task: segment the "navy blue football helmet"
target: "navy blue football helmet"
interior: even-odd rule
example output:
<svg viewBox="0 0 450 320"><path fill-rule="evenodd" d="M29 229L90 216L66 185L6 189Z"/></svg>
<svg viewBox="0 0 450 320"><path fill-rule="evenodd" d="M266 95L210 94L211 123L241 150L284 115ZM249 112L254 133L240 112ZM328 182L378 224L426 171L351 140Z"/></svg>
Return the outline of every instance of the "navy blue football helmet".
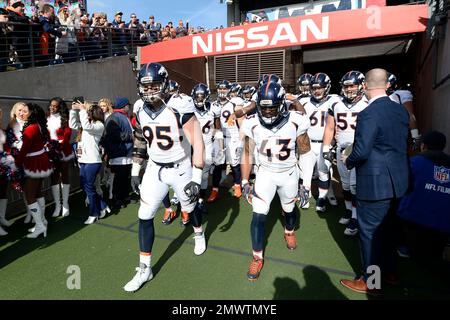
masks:
<svg viewBox="0 0 450 320"><path fill-rule="evenodd" d="M168 73L164 66L158 63L150 63L142 66L140 70L137 78L138 88L139 95L144 102L153 103L159 100L164 100L165 96L167 92L168 84Z"/></svg>
<svg viewBox="0 0 450 320"><path fill-rule="evenodd" d="M285 91L283 87L277 83L267 82L258 89L257 108L257 113L261 124L267 128L271 128L279 124L282 119L288 114L288 110L285 104Z"/></svg>
<svg viewBox="0 0 450 320"><path fill-rule="evenodd" d="M297 81L298 88L299 90L301 95L307 97L305 96L310 96L311 92L310 91L310 87L311 79L313 76L309 73L305 73L301 75L300 76Z"/></svg>
<svg viewBox="0 0 450 320"><path fill-rule="evenodd" d="M390 95L394 93L397 89L397 79L395 75L391 73L388 72L387 76L388 78L387 80L389 84L389 86L386 91L388 95Z"/></svg>
<svg viewBox="0 0 450 320"><path fill-rule="evenodd" d="M259 88L264 84L267 82L276 83L280 85L280 87L282 83L280 78L275 74L262 74L258 82L258 88Z"/></svg>
<svg viewBox="0 0 450 320"><path fill-rule="evenodd" d="M227 80L223 80L216 85L217 89L218 97L223 99L227 98L228 95L231 89L231 83Z"/></svg>
<svg viewBox="0 0 450 320"><path fill-rule="evenodd" d="M230 96L231 96L235 97L240 95L242 88L240 84L236 83L232 83L231 85L230 92Z"/></svg>
<svg viewBox="0 0 450 320"><path fill-rule="evenodd" d="M243 99L247 102L250 101L253 95L256 91L256 89L255 87L250 85L246 85L242 90Z"/></svg>
<svg viewBox="0 0 450 320"><path fill-rule="evenodd" d="M173 94L178 94L180 89L180 85L175 81L173 80L169 80L168 85L168 93L172 95Z"/></svg>
<svg viewBox="0 0 450 320"><path fill-rule="evenodd" d="M192 88L191 96L193 100L195 107L204 111L206 103L208 101L210 94L210 90L206 84L200 83L196 85L195 85L193 89Z"/></svg>
<svg viewBox="0 0 450 320"><path fill-rule="evenodd" d="M361 72L357 71L348 71L342 78L340 82L341 88L341 93L345 100L351 103L355 102L362 97L364 93L363 84L365 80L365 76ZM356 88L353 86L357 86Z"/></svg>
<svg viewBox="0 0 450 320"><path fill-rule="evenodd" d="M329 92L331 88L331 80L327 74L323 73L317 73L311 78L310 83L310 85L311 93L314 99L319 102L327 97Z"/></svg>

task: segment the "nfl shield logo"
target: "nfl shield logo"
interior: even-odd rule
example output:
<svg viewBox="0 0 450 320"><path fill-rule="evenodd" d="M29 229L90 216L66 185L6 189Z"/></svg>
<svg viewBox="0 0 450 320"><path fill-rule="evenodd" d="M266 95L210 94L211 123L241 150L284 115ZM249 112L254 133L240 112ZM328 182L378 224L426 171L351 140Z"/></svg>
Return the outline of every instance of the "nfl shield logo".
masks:
<svg viewBox="0 0 450 320"><path fill-rule="evenodd" d="M434 166L434 179L441 183L446 183L450 181L450 169L445 168L444 166L438 167L439 166Z"/></svg>

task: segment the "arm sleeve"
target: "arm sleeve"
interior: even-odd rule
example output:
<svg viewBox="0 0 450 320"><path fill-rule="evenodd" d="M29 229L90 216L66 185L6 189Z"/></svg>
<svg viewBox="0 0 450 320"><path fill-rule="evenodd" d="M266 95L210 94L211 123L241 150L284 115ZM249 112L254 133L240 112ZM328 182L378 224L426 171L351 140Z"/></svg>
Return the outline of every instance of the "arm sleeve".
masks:
<svg viewBox="0 0 450 320"><path fill-rule="evenodd" d="M368 159L370 153L372 149L378 130L376 119L368 113L362 112L359 113L356 127L354 143L353 147L353 151L347 159L346 164L347 168L350 170L356 166L363 161Z"/></svg>
<svg viewBox="0 0 450 320"><path fill-rule="evenodd" d="M102 123L98 122L93 123L89 121L87 113L85 110L80 110L80 117L81 127L82 127L84 131L91 133L89 134L98 135L102 135L104 129L104 125Z"/></svg>
<svg viewBox="0 0 450 320"><path fill-rule="evenodd" d="M70 110L69 115L69 127L72 129L79 130L81 127L80 119L78 110Z"/></svg>
<svg viewBox="0 0 450 320"><path fill-rule="evenodd" d="M134 136L134 137L133 157L141 159L146 159L148 158L147 149L147 142L144 137L142 129L140 125L139 121L136 121L134 127L133 126Z"/></svg>

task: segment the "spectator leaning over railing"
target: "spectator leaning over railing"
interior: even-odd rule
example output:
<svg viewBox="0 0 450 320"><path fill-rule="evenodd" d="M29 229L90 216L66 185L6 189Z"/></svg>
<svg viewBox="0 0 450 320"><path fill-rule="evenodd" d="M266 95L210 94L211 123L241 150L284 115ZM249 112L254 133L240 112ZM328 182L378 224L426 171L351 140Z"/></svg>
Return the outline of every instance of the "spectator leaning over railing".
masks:
<svg viewBox="0 0 450 320"><path fill-rule="evenodd" d="M78 45L80 52L81 60L85 60L87 57L89 53L89 44L90 30L89 21L88 17L84 15L80 19L79 29L78 27L76 30L76 36Z"/></svg>
<svg viewBox="0 0 450 320"><path fill-rule="evenodd" d="M155 23L155 19L153 15L152 14L149 18L149 20L147 28L149 32L148 41L149 43L153 43L158 42L159 37L159 33L161 32L160 28L160 24L159 26Z"/></svg>
<svg viewBox="0 0 450 320"><path fill-rule="evenodd" d="M136 14L132 13L130 16L130 22L125 26L128 30L129 34L129 38L135 45L139 45L141 43L140 39L140 35L144 32L143 28L139 23L139 19L138 19Z"/></svg>
<svg viewBox="0 0 450 320"><path fill-rule="evenodd" d="M180 19L178 23L178 25L176 29L176 36L177 38L185 36L188 34L188 26L185 27L182 20Z"/></svg>
<svg viewBox="0 0 450 320"><path fill-rule="evenodd" d="M13 25L12 41L13 49L17 55L17 59L16 63L21 63L23 67L28 67L30 63L31 59L30 46L30 21L29 17L25 15L24 10L25 6L23 2L19 0L20 1L10 1L11 5L5 9L9 11L9 21L17 24Z"/></svg>
<svg viewBox="0 0 450 320"><path fill-rule="evenodd" d="M11 31L10 27L6 24L9 20L8 16L8 12L6 9L0 8L0 72L6 71L9 59L9 51L10 47L9 38Z"/></svg>
<svg viewBox="0 0 450 320"><path fill-rule="evenodd" d="M67 35L67 31L62 31L58 28L56 26L54 22L55 20L55 16L54 7L48 4L44 4L42 8L42 16L38 19L42 27L40 38L40 55L38 59L40 65L47 65L51 62L55 55L55 37L63 37Z"/></svg>
<svg viewBox="0 0 450 320"><path fill-rule="evenodd" d="M66 31L67 35L64 37L58 37L56 40L56 59L62 59L66 62L72 62L76 61L77 51L75 29L74 16L69 15L68 6L64 6L59 8L58 13L58 20L62 27L61 29Z"/></svg>

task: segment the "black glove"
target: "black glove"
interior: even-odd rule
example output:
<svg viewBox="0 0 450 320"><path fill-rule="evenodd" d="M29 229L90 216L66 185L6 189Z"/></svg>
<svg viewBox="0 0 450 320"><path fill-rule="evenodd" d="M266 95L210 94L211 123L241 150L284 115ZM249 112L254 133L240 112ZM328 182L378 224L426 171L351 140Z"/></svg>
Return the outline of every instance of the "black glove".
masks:
<svg viewBox="0 0 450 320"><path fill-rule="evenodd" d="M334 157L332 150L331 150L327 152L323 152L323 158L326 160L330 161L332 164Z"/></svg>
<svg viewBox="0 0 450 320"><path fill-rule="evenodd" d="M422 141L421 136L419 136L417 137L412 139L412 150L415 151L419 151L420 149L420 148Z"/></svg>
<svg viewBox="0 0 450 320"><path fill-rule="evenodd" d="M299 207L302 208L309 202L309 190L306 189L303 185L299 185L299 188L297 196L297 200L299 203Z"/></svg>
<svg viewBox="0 0 450 320"><path fill-rule="evenodd" d="M242 187L242 189L243 195L249 204L253 203L252 202L252 188L250 184L249 183L245 183Z"/></svg>
<svg viewBox="0 0 450 320"><path fill-rule="evenodd" d="M190 203L193 203L197 201L199 196L201 186L197 183L192 181L185 186L183 190L189 199Z"/></svg>
<svg viewBox="0 0 450 320"><path fill-rule="evenodd" d="M132 191L135 193L139 195L140 193L141 178L138 176L131 176L131 183Z"/></svg>

